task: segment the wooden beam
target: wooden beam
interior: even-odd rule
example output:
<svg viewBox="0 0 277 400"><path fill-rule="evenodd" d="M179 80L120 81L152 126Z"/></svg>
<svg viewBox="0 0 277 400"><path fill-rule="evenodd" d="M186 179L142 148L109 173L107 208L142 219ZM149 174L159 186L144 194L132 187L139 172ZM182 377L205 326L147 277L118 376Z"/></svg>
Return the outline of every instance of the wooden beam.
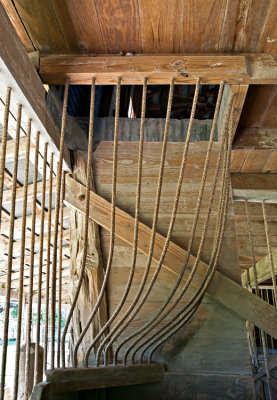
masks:
<svg viewBox="0 0 277 400"><path fill-rule="evenodd" d="M231 183L233 194L234 200L241 200L246 199L250 201L255 201L259 202L261 199L265 199L271 202L277 202L277 174L251 173L231 173Z"/></svg>
<svg viewBox="0 0 277 400"><path fill-rule="evenodd" d="M210 284L207 293L222 304L233 311L242 318L251 322L262 329L273 337L277 338L277 310L262 300L251 294L245 289L221 273L216 271ZM90 218L103 227L108 230L110 229L111 204L100 196L93 192L90 192ZM83 213L85 212L85 187L76 181L70 175L66 175L66 189L65 200L67 204ZM115 221L115 235L127 243L133 246L134 218L117 207ZM174 274L178 276L186 256L186 251L172 242L170 242L167 253L164 260L163 266ZM151 229L141 223L139 224L138 245L138 249L144 254L148 254L151 233ZM198 266L198 270L192 281L194 287L199 288L208 269L208 265L201 261ZM157 233L153 253L153 260L158 261L165 242L165 237ZM184 280L188 279L189 271L195 260L195 257L191 255L189 259L189 267L184 275Z"/></svg>
<svg viewBox="0 0 277 400"><path fill-rule="evenodd" d="M258 283L262 283L266 281L271 278L271 270L270 263L268 255L256 263L257 275ZM251 287L254 288L255 286L254 271L253 267L252 267L248 269L249 275L249 282ZM272 249L273 264L275 267L276 277L277 271L277 249L273 250Z"/></svg>
<svg viewBox="0 0 277 400"><path fill-rule="evenodd" d="M113 387L134 385L139 384L159 382L163 381L164 375L164 364L149 364L147 365L116 366L81 368L71 368L47 370L46 375L47 381L51 383L52 389L54 393L60 393L72 391L78 391Z"/></svg>
<svg viewBox="0 0 277 400"><path fill-rule="evenodd" d="M256 127L246 128L241 128L239 127L233 143L233 148L238 149L277 149L277 128L260 128Z"/></svg>
<svg viewBox="0 0 277 400"><path fill-rule="evenodd" d="M0 40L0 78L1 82L0 93L0 97L5 98L6 87L12 87L11 104L10 111L16 116L17 104L22 104L23 108L22 117L22 128L27 131L28 120L32 118L32 141L34 141L36 131L40 131L41 135L41 151L43 151L44 142L48 142L51 150L55 155L57 161L59 157L59 140L60 136L59 131L50 116L45 103L45 91L42 83L23 46L10 21L1 3L0 6L0 29L1 33ZM65 147L63 155L65 169L70 171L70 156L69 151Z"/></svg>
<svg viewBox="0 0 277 400"><path fill-rule="evenodd" d="M96 83L103 85L116 83L118 77L122 77L122 84L142 84L144 77L149 77L148 84L169 84L171 77L175 77L175 84L195 84L197 77L202 77L203 84L216 84L223 80L230 84L277 84L277 54L237 54L229 55L225 54L205 55L180 54L176 55L137 55L128 57L111 55L80 56L76 55L55 55L40 57L40 75L44 83L51 84L63 84L68 76L72 84L91 84L91 77L96 77Z"/></svg>

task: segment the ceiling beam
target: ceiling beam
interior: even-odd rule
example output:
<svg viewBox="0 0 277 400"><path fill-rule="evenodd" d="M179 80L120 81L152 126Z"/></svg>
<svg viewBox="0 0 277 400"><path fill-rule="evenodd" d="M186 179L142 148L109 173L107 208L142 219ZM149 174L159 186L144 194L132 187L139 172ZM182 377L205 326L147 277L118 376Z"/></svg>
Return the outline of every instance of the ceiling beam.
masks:
<svg viewBox="0 0 277 400"><path fill-rule="evenodd" d="M272 278L270 262L268 255L256 263L257 277L258 284L262 283ZM252 288L256 288L255 287L254 268L252 267L248 269L249 277L249 283ZM277 270L277 249L276 249L272 251L273 265L276 266L275 269L275 276L276 278ZM243 279L246 279L246 275L245 278Z"/></svg>
<svg viewBox="0 0 277 400"><path fill-rule="evenodd" d="M175 77L175 84L195 84L197 78L201 76L203 84L217 84L224 80L229 84L277 84L277 54L219 54L205 55L179 54L177 55L143 55L127 56L105 55L82 56L78 55L58 55L44 56L40 58L40 68L39 72L43 82L47 84L64 84L67 77L72 84L90 84L92 77L96 77L96 83L101 85L116 84L117 78L122 77L122 84L142 84L146 76L149 84L169 84L171 77Z"/></svg>
<svg viewBox="0 0 277 400"><path fill-rule="evenodd" d="M277 149L277 128L261 128L257 127L245 128L241 128L239 127L236 134L233 145L233 149Z"/></svg>
<svg viewBox="0 0 277 400"><path fill-rule="evenodd" d="M259 298L253 295L236 283L218 271L216 271L208 288L207 293L226 307L230 309L242 318L251 322L272 336L277 338L277 309L271 306ZM105 229L110 230L111 203L95 193L90 191L90 200L89 217ZM70 175L66 175L66 180L65 203L85 214L86 187L75 181ZM134 218L117 207L116 206L115 217L116 222L115 229L115 235L127 243L133 246ZM182 265L187 254L185 250L174 243L170 241L163 265L166 269L175 275L179 276ZM138 250L147 255L149 250L149 246L151 235L151 229L140 222L138 234ZM208 265L200 260L197 271L191 284L196 288L199 288L208 269ZM158 262L166 239L160 234L156 233L155 243L153 251L153 260ZM195 257L190 255L188 263L192 266L195 261ZM183 278L185 281L188 279L189 271L186 271Z"/></svg>
<svg viewBox="0 0 277 400"><path fill-rule="evenodd" d="M277 203L277 174L253 173L231 173L231 183L233 194L233 199L239 201L243 200L247 200L253 202L260 202L261 200L265 200L272 203Z"/></svg>

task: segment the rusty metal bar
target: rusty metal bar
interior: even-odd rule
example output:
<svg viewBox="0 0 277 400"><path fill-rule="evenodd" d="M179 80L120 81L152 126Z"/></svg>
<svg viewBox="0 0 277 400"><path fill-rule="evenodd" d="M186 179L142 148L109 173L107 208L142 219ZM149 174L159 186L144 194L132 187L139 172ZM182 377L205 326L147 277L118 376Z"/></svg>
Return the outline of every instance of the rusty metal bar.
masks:
<svg viewBox="0 0 277 400"><path fill-rule="evenodd" d="M4 115L3 128L2 137L2 141L0 159L0 225L1 227L2 211L2 204L3 192L4 180L5 166L6 150L7 142L8 128L9 112L10 104L11 92L11 88L7 86L6 93L5 106Z"/></svg>
<svg viewBox="0 0 277 400"><path fill-rule="evenodd" d="M55 364L55 326L56 304L56 278L57 258L58 236L59 217L60 205L60 196L62 175L63 155L64 143L64 139L66 127L66 123L67 107L68 99L69 79L67 79L65 85L63 107L62 114L61 133L60 137L59 160L57 171L56 193L55 204L55 211L54 234L53 254L52 271L51 301L51 369L53 369Z"/></svg>
<svg viewBox="0 0 277 400"><path fill-rule="evenodd" d="M26 224L27 207L28 185L29 170L30 148L31 126L31 119L28 122L27 136L26 147L25 159L24 180L24 192L23 196L22 217L21 240L20 263L19 293L18 294L18 304L17 327L16 347L15 358L15 368L14 377L13 396L13 400L17 400L18 388L19 368L20 348L21 340L22 318L23 296L24 265L25 255Z"/></svg>
<svg viewBox="0 0 277 400"><path fill-rule="evenodd" d="M61 310L62 296L62 266L63 258L62 254L63 246L63 227L64 211L64 207L65 185L65 172L64 170L62 175L61 190L61 197L60 220L60 227L59 250L59 274L58 297L58 330L57 353L57 366L59 369L60 365L61 343L61 314L62 308Z"/></svg>
<svg viewBox="0 0 277 400"><path fill-rule="evenodd" d="M48 231L47 236L47 256L46 279L46 288L45 321L45 330L44 353L44 373L47 369L48 348L49 334L48 336L49 328L49 296L50 274L51 252L51 229L52 207L52 200L53 178L53 158L55 154L51 153L50 160L49 179L48 210L48 214L47 227Z"/></svg>
<svg viewBox="0 0 277 400"><path fill-rule="evenodd" d="M43 160L42 185L41 211L40 226L40 232L39 265L38 277L37 310L37 322L36 331L35 354L35 377L34 381L36 385L40 382L39 377L39 358L40 336L40 331L41 323L40 325L41 309L41 302L42 280L42 272L43 256L44 234L45 212L45 202L46 180L47 156L48 147L48 143L45 143L44 147Z"/></svg>
<svg viewBox="0 0 277 400"><path fill-rule="evenodd" d="M21 124L22 105L18 105L17 111L16 130L16 134L13 165L12 190L12 194L10 214L9 242L8 245L8 259L7 264L6 291L5 309L4 318L4 328L3 335L2 354L1 375L0 398L3 398L4 394L5 381L6 367L7 353L8 341L9 317L10 313L10 303L11 281L12 269L13 255L14 221L15 217L16 197L17 176L18 164L19 144Z"/></svg>
<svg viewBox="0 0 277 400"><path fill-rule="evenodd" d="M33 294L33 285L34 263L34 253L36 233L35 231L36 227L36 209L37 189L38 167L38 156L39 150L40 132L36 132L35 157L34 163L33 186L32 212L31 244L30 249L30 270L29 281L28 304L27 318L26 341L26 350L25 373L25 400L28 400L28 396L30 375L30 352L31 338L32 316Z"/></svg>

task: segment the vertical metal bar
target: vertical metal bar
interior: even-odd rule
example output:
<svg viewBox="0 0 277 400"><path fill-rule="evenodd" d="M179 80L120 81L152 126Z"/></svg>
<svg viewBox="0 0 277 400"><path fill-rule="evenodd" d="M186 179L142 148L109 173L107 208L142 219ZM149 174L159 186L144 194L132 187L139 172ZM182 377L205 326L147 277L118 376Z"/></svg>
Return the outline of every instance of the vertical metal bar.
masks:
<svg viewBox="0 0 277 400"><path fill-rule="evenodd" d="M6 154L7 137L8 131L9 110L10 104L11 92L11 88L7 86L6 93L5 105L4 116L3 127L2 138L2 142L0 158L0 225L1 227L2 209L3 187L4 183L5 162Z"/></svg>
<svg viewBox="0 0 277 400"><path fill-rule="evenodd" d="M46 301L45 308L45 332L44 353L44 373L47 369L48 347L49 334L48 336L49 326L49 296L50 274L51 250L51 229L52 207L52 201L53 179L53 153L51 153L50 160L49 183L48 206L48 212L47 227L48 231L47 238L47 256L46 279L46 296L45 303Z"/></svg>
<svg viewBox="0 0 277 400"><path fill-rule="evenodd" d="M27 134L26 149L25 159L24 180L23 207L22 205L22 217L21 240L20 265L19 287L18 300L17 330L16 345L15 362L14 383L13 396L13 400L17 400L18 388L19 369L20 347L21 338L22 320L23 294L24 267L25 250L26 228L27 203L28 189L29 164L30 150L31 124L31 119L28 122Z"/></svg>
<svg viewBox="0 0 277 400"><path fill-rule="evenodd" d="M25 374L25 400L28 400L28 395L30 372L30 355L31 333L32 326L33 290L33 285L34 263L34 255L35 243L36 231L35 233L36 225L36 211L37 189L38 167L39 139L40 139L40 132L36 132L35 157L34 163L33 186L32 212L31 244L30 253L30 270L29 281L28 304L27 318L26 347L26 351Z"/></svg>
<svg viewBox="0 0 277 400"><path fill-rule="evenodd" d="M19 141L20 135L21 121L22 105L18 105L17 113L16 128L16 134L14 154L13 168L12 187L12 194L10 214L9 240L8 247L7 275L6 282L6 299L5 303L4 326L3 335L2 356L1 375L0 398L3 399L4 393L5 382L6 366L7 355L8 339L9 319L10 313L10 302L11 280L12 269L13 253L14 222L15 215L16 199L17 174L18 166Z"/></svg>
<svg viewBox="0 0 277 400"><path fill-rule="evenodd" d="M41 210L40 227L40 237L39 260L38 282L37 317L36 335L35 348L35 384L40 383L39 376L39 353L40 337L40 333L41 301L42 279L42 271L44 243L44 234L45 212L45 202L46 180L47 157L48 143L45 143L44 148L43 161L42 184Z"/></svg>
<svg viewBox="0 0 277 400"><path fill-rule="evenodd" d="M64 139L66 127L66 119L68 98L69 80L68 78L65 85L63 106L62 115L61 131L60 138L59 157L59 161L57 170L56 187L55 210L54 234L53 247L52 279L51 295L51 369L55 368L54 367L55 361L55 326L56 304L56 279L57 257L58 235L60 200L61 183L62 173L63 159Z"/></svg>
<svg viewBox="0 0 277 400"><path fill-rule="evenodd" d="M64 204L63 206L65 191L65 173L64 170L62 175L61 192L61 197L60 220L60 228L59 251L59 275L58 298L58 331L57 354L57 366L59 369L60 365L60 359L61 347L60 349L61 341L61 314L62 308L61 310L62 300L62 263L63 255L62 257L63 247L63 234Z"/></svg>

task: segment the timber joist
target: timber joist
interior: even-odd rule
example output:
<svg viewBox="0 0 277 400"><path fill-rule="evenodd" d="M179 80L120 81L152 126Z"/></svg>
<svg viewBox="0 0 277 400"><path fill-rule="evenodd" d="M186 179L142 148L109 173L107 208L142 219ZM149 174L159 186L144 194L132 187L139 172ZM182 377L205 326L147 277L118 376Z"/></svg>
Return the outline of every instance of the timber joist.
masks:
<svg viewBox="0 0 277 400"><path fill-rule="evenodd" d="M83 56L79 55L50 55L41 57L39 73L44 84L64 84L67 77L71 84L90 84L92 77L96 78L96 84L105 85L116 84L118 78L121 77L121 84L142 84L145 77L148 77L148 84L169 84L171 77L175 78L175 84L195 84L197 78L201 75L201 84L218 84L223 80L229 84L277 84L277 54L257 54L238 54L187 55L183 54L173 55L134 55L130 56L104 55Z"/></svg>

